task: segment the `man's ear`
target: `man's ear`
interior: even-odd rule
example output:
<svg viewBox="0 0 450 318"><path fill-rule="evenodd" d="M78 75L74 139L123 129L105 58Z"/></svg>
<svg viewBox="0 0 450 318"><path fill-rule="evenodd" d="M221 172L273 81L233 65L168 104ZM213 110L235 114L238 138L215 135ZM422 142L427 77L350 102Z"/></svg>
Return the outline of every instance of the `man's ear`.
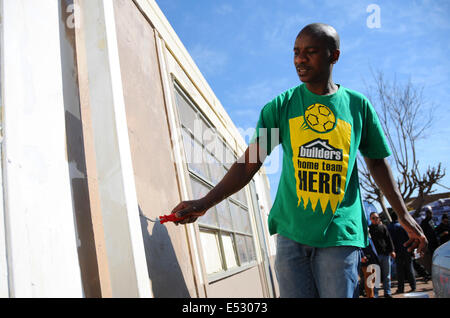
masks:
<svg viewBox="0 0 450 318"><path fill-rule="evenodd" d="M337 50L332 51L330 55L330 63L332 64L336 64L339 59L340 54L340 50L339 49L335 49Z"/></svg>

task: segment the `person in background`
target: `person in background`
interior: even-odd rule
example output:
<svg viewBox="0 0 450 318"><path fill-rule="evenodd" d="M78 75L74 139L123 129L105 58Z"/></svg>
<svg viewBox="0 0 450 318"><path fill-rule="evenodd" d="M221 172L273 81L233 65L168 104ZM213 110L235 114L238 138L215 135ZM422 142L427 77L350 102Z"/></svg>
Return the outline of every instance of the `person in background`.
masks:
<svg viewBox="0 0 450 318"><path fill-rule="evenodd" d="M436 227L433 218L433 213L431 207L427 206L426 208L426 216L424 220L420 224L421 227L427 239L428 243L427 249L425 251L423 258L424 267L428 273L431 273L432 263L432 256L435 250L439 245L439 241L435 229Z"/></svg>
<svg viewBox="0 0 450 318"><path fill-rule="evenodd" d="M392 298L391 291L391 260L396 257L394 246L391 237L387 228L381 221L379 215L375 211L370 214L371 225L369 227L369 231L377 252L380 263L381 271L381 280L383 284L384 293L384 297L388 298ZM375 295L377 298L379 288L375 287Z"/></svg>
<svg viewBox="0 0 450 318"><path fill-rule="evenodd" d="M404 293L404 289L405 279L407 279L409 283L411 289L409 292L415 291L416 287L416 281L414 273L412 255L403 245L408 239L408 236L405 230L400 226L396 213L391 209L390 214L392 219L392 223L387 226L394 245L396 255L395 260L397 270L398 288L395 294Z"/></svg>
<svg viewBox="0 0 450 318"><path fill-rule="evenodd" d="M448 222L448 218L447 214L443 214L441 218L441 222L435 229L439 239L439 244L441 245L447 242L450 238L449 231L450 233L450 227Z"/></svg>

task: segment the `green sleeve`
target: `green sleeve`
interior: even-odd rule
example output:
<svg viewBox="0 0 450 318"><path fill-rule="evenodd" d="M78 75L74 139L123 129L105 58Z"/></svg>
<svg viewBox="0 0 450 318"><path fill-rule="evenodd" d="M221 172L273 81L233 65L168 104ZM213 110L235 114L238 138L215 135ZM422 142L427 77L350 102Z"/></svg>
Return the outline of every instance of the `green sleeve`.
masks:
<svg viewBox="0 0 450 318"><path fill-rule="evenodd" d="M280 109L282 104L283 96L279 96L264 106L260 113L259 119L253 136L250 141L250 145L258 140L260 146L267 151L267 156L269 156L272 151L280 142L280 133L279 129Z"/></svg>
<svg viewBox="0 0 450 318"><path fill-rule="evenodd" d="M392 154L388 143L382 127L376 112L371 104L368 100L364 100L364 112L361 139L359 149L362 155L369 158L375 159L379 159L387 157Z"/></svg>

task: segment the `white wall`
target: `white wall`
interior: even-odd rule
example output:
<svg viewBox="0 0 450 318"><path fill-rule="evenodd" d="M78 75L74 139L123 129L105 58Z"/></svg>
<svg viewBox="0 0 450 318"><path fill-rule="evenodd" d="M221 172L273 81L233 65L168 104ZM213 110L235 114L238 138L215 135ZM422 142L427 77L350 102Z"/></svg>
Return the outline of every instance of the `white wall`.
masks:
<svg viewBox="0 0 450 318"><path fill-rule="evenodd" d="M3 0L1 4L2 56L1 64L2 74L1 83L4 114L4 152L3 156L5 223L8 267L9 297L79 297L83 296L77 252L75 226L74 222L66 148L65 124L62 81L62 68L60 54L59 23L59 1Z"/></svg>

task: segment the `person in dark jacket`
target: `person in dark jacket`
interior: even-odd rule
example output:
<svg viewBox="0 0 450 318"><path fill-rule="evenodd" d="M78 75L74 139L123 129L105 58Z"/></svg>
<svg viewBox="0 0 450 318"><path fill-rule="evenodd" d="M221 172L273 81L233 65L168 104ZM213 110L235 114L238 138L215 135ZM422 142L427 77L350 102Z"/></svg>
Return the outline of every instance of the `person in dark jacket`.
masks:
<svg viewBox="0 0 450 318"><path fill-rule="evenodd" d="M433 213L431 207L428 206L424 209L426 209L426 216L425 218L420 224L426 237L428 241L428 249L432 255L434 251L439 245L438 237L435 230L436 226L433 219Z"/></svg>
<svg viewBox="0 0 450 318"><path fill-rule="evenodd" d="M396 256L395 260L397 269L398 287L396 293L404 293L405 278L407 279L411 288L410 292L415 291L416 287L416 281L414 273L412 255L403 244L408 240L408 236L405 230L401 226L398 221L396 213L390 213L392 219L392 223L387 226L393 242L395 250Z"/></svg>
<svg viewBox="0 0 450 318"><path fill-rule="evenodd" d="M381 271L381 280L383 284L384 293L384 297L388 298L392 298L391 291L391 260L396 257L395 250L391 237L387 228L381 221L379 215L375 212L370 213L370 219L372 224L369 227L369 231L377 252L380 263ZM378 292L378 288L375 287L375 295L377 298Z"/></svg>
<svg viewBox="0 0 450 318"><path fill-rule="evenodd" d="M447 242L450 238L449 231L450 233L450 227L448 222L448 218L447 214L443 214L441 218L441 222L436 228L436 232L439 238L439 244L441 245Z"/></svg>
<svg viewBox="0 0 450 318"><path fill-rule="evenodd" d="M431 207L427 206L426 208L426 217L420 224L421 227L428 241L428 245L423 257L424 266L427 272L431 274L432 266L432 256L435 250L439 245L438 237L435 230L436 226L433 220L433 213Z"/></svg>

